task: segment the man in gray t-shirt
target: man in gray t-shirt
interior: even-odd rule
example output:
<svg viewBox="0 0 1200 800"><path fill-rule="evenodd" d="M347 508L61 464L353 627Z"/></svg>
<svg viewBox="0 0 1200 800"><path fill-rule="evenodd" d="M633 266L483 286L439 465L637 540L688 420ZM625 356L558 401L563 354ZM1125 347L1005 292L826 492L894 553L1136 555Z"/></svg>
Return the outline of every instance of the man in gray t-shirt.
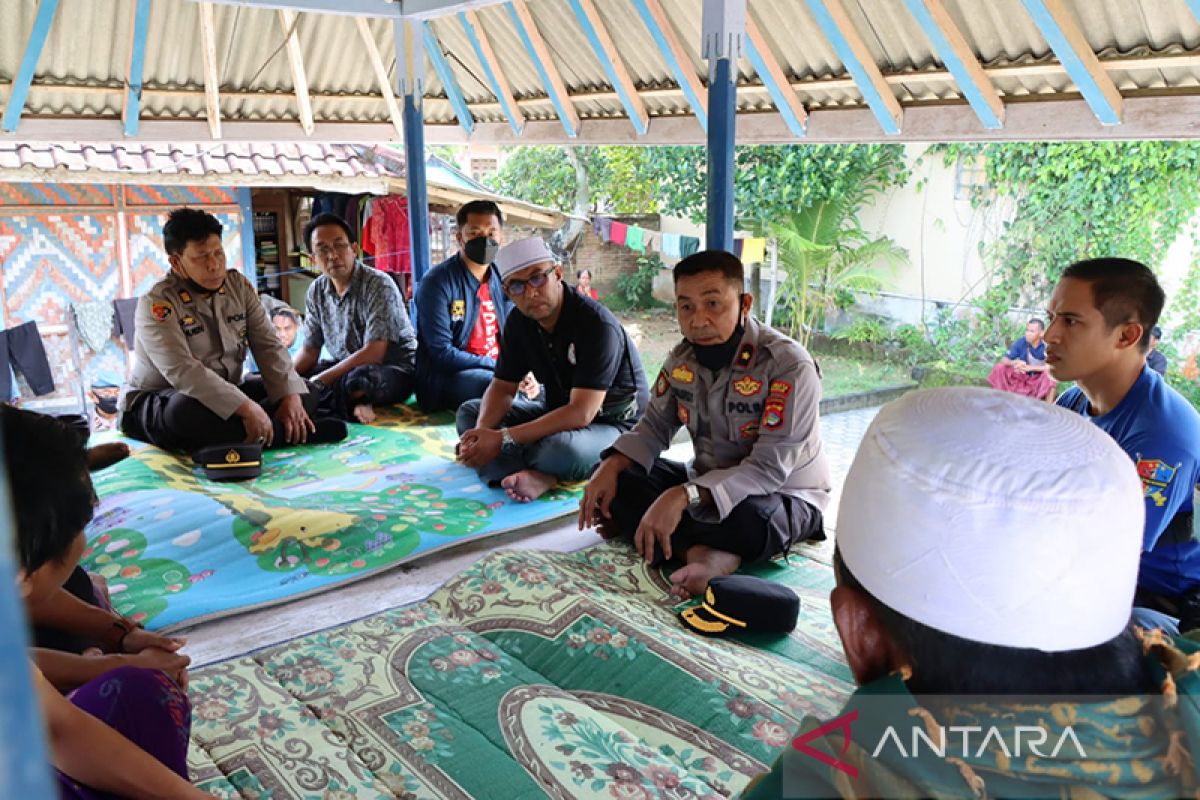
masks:
<svg viewBox="0 0 1200 800"><path fill-rule="evenodd" d="M414 388L416 338L398 289L389 276L358 261L354 232L342 219L330 213L315 216L304 229L305 243L323 274L308 288L302 346L294 361L297 372L308 377L322 389L322 403L343 417L367 424L375 419L374 406L403 403ZM333 360L318 361L322 346L327 349Z"/></svg>

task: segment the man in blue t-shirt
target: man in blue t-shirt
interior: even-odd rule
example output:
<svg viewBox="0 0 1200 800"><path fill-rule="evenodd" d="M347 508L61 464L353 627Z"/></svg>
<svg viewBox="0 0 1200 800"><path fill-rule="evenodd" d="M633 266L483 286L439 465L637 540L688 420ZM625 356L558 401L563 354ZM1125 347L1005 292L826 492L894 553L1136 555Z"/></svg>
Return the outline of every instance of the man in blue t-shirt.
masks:
<svg viewBox="0 0 1200 800"><path fill-rule="evenodd" d="M1046 333L1046 361L1053 378L1078 384L1059 398L1058 404L1087 416L1116 440L1135 464L1143 485L1146 516L1134 620L1183 632L1200 626L1200 533L1194 519L1195 488L1200 482L1200 414L1145 363L1152 331L1163 308L1165 296L1153 273L1144 265L1127 259L1103 258L1077 262L1066 269L1048 305L1051 323Z"/></svg>
<svg viewBox="0 0 1200 800"><path fill-rule="evenodd" d="M993 388L1016 393L1038 399L1053 400L1056 383L1049 375L1045 362L1044 321L1034 318L1028 321L1024 337L1016 339L1007 352L993 368L987 380Z"/></svg>

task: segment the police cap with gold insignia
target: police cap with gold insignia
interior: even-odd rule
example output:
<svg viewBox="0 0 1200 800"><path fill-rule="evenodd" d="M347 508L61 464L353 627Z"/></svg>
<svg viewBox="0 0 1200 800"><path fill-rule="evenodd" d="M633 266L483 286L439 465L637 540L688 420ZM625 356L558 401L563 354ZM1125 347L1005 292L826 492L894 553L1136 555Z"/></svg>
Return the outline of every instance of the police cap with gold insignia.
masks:
<svg viewBox="0 0 1200 800"><path fill-rule="evenodd" d="M258 477L262 470L262 444L239 443L206 447L193 453L193 461L203 467L207 478L217 481L243 480Z"/></svg>
<svg viewBox="0 0 1200 800"><path fill-rule="evenodd" d="M706 589L702 605L683 610L680 615L684 625L702 634L716 635L734 631L786 633L794 629L799 616L800 599L792 590L780 584L747 575L728 575L713 578Z"/></svg>

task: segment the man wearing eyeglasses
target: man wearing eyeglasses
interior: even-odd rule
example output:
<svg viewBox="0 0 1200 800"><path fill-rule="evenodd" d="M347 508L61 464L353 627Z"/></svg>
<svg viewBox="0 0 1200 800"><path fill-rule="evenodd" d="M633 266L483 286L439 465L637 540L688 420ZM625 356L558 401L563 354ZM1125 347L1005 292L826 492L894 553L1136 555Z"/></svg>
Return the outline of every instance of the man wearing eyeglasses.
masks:
<svg viewBox="0 0 1200 800"><path fill-rule="evenodd" d="M485 482L502 486L513 501L524 502L535 500L562 480L577 481L589 476L602 451L638 421L649 400L648 388L636 347L617 319L604 306L565 287L562 272L545 242L535 236L502 247L494 262L504 290L516 308L505 324L494 376L482 399L463 403L457 415L459 462L476 469ZM521 381L530 371L545 388L545 398L536 404L513 405Z"/></svg>
<svg viewBox="0 0 1200 800"><path fill-rule="evenodd" d="M368 424L375 420L375 406L403 403L413 391L417 342L398 288L389 276L358 261L358 250L353 229L341 218L328 213L315 216L304 228L305 243L323 274L310 285L306 298L304 344L294 361L298 373L310 377L322 392L322 404L342 418ZM319 361L323 345L334 359Z"/></svg>

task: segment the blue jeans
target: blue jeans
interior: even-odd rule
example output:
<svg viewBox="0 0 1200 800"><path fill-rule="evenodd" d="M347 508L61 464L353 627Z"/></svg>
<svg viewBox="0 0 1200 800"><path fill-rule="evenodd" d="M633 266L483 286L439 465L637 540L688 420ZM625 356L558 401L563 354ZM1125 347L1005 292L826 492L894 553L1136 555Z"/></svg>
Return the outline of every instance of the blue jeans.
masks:
<svg viewBox="0 0 1200 800"><path fill-rule="evenodd" d="M594 423L584 428L552 434L537 442L519 446L518 451L510 455L503 454L477 470L480 477L490 484L522 470L532 469L555 476L564 481L579 481L589 476L599 461L601 452L612 444L625 428L603 423ZM512 408L501 423L501 427L513 427L545 415L547 410L544 402L515 400ZM482 400L470 400L460 406L455 420L459 435L475 427Z"/></svg>

